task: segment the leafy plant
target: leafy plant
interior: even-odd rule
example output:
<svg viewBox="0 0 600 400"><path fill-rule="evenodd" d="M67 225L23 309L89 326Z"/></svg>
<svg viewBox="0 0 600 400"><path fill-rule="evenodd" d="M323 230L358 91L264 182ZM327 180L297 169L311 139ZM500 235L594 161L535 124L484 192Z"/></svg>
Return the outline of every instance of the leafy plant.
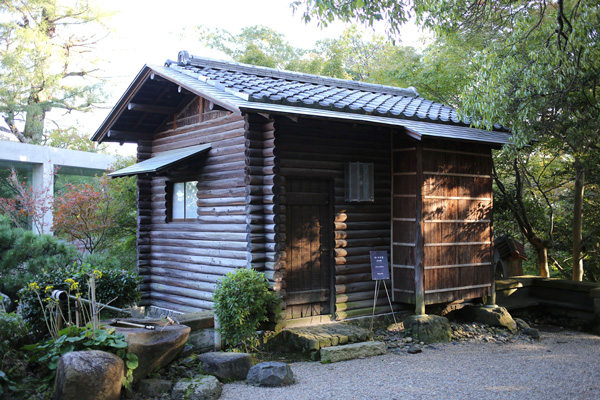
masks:
<svg viewBox="0 0 600 400"><path fill-rule="evenodd" d="M13 391L15 390L15 384L8 378L4 372L0 370L0 396L3 395L5 387L6 388L10 390Z"/></svg>
<svg viewBox="0 0 600 400"><path fill-rule="evenodd" d="M220 326L218 330L223 336L227 344L232 347L250 349L255 348L257 341L257 330L261 322L268 320L267 315L268 307L276 301L276 296L274 292L270 291L268 282L263 274L252 269L239 269L234 272L230 272L218 281L214 296L214 311L218 318Z"/></svg>
<svg viewBox="0 0 600 400"><path fill-rule="evenodd" d="M116 333L114 328L108 329L100 329L78 328L73 326L60 331L57 340L52 339L42 342L25 346L24 349L30 352L32 360L41 364L47 369L47 382L52 382L55 376L56 372L61 356L72 351L99 350L112 353L122 358L125 363L126 369L126 373L123 379L123 384L126 388L130 388L133 380L132 372L138 365L138 359L136 355L127 351L128 345L122 334Z"/></svg>
<svg viewBox="0 0 600 400"><path fill-rule="evenodd" d="M0 312L0 354L4 354L12 348L19 348L25 343L30 329L28 325L19 314Z"/></svg>
<svg viewBox="0 0 600 400"><path fill-rule="evenodd" d="M54 290L61 290L67 292L75 291L82 294L88 294L88 278L90 273L96 273L96 298L98 302L121 308L135 303L140 297L138 286L140 279L134 271L116 267L110 264L95 266L85 263L75 263L68 266L43 271L35 276L31 284L37 286L38 290L46 292L46 288L50 287ZM30 323L36 336L43 336L47 328L44 322L44 305L40 306L40 299L36 290L31 290L29 288L19 291L20 307L24 320ZM72 319L68 310L61 310L66 313L66 319ZM73 306L64 305L72 311ZM44 296L44 302L48 296ZM77 284L76 291L74 285Z"/></svg>

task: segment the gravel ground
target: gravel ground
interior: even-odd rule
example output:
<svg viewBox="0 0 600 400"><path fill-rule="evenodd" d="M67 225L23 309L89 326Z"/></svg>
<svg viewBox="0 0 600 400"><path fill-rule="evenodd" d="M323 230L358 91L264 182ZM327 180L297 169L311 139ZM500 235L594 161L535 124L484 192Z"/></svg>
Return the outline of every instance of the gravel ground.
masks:
<svg viewBox="0 0 600 400"><path fill-rule="evenodd" d="M221 399L241 400L246 399L288 399L292 400L343 399L542 399L600 399L600 337L574 331L547 332L540 330L540 340L517 340L510 342L455 342L424 347L422 353L412 354L396 349L391 350L387 355L353 360L331 364L321 364L317 362L298 362L291 364L296 380L294 385L281 388L260 388L249 386L242 382L225 384Z"/></svg>

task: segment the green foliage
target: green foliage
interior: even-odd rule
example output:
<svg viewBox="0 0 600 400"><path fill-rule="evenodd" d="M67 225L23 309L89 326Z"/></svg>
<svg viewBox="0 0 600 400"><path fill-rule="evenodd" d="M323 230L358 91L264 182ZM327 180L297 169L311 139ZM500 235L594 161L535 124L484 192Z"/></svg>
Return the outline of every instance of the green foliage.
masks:
<svg viewBox="0 0 600 400"><path fill-rule="evenodd" d="M108 242L110 243L105 252L112 258L117 258L120 262L122 267L126 268L135 269L137 260L136 242L137 238L137 177L123 177L116 179L110 179L107 181L106 188L111 199L110 210L115 222L115 229L108 232ZM115 170L121 169L136 163L135 157L128 157L126 158L119 158L110 169Z"/></svg>
<svg viewBox="0 0 600 400"><path fill-rule="evenodd" d="M42 142L46 113L57 108L69 111L87 111L101 99L100 83L93 73L94 69L91 49L101 35L97 34L104 29L101 21L105 16L88 2L63 2L56 0L19 1L10 0L0 3L1 20L0 25L0 114L4 124L0 126L0 130L13 135L21 142L38 144Z"/></svg>
<svg viewBox="0 0 600 400"><path fill-rule="evenodd" d="M372 27L377 21L385 21L387 24L387 29L390 35L399 34L401 25L407 21L410 15L410 1L406 0L354 0L350 1L340 0L294 0L292 6L295 12L300 11L304 20L308 22L315 18L321 25L326 26L337 18L345 22L362 22Z"/></svg>
<svg viewBox="0 0 600 400"><path fill-rule="evenodd" d="M5 354L12 348L20 348L26 341L30 328L20 315L15 313L10 313L0 312L0 354Z"/></svg>
<svg viewBox="0 0 600 400"><path fill-rule="evenodd" d="M241 33L236 35L222 29L210 29L204 26L199 26L197 29L198 35L206 46L221 51L236 61L256 65L274 68L278 68L289 69L290 64L297 63L307 51L294 47L288 43L283 34L277 32L265 26L254 26L242 28Z"/></svg>
<svg viewBox="0 0 600 400"><path fill-rule="evenodd" d="M219 330L228 345L234 348L241 348L250 349L255 347L257 340L257 330L260 323L268 320L267 313L268 309L276 300L276 294L269 289L269 284L263 274L252 269L243 268L227 274L218 281L214 296L214 311L219 321L220 326Z"/></svg>
<svg viewBox="0 0 600 400"><path fill-rule="evenodd" d="M116 333L114 328L108 329L97 329L93 330L88 328L69 327L59 332L57 340L52 339L42 342L25 346L25 350L29 351L31 360L42 364L45 368L46 382L51 383L54 379L61 356L72 351L99 350L112 353L122 358L125 363L126 369L126 373L122 383L126 388L130 388L133 380L132 372L138 365L137 355L127 352L128 345L122 334Z"/></svg>
<svg viewBox="0 0 600 400"><path fill-rule="evenodd" d="M0 370L0 396L3 395L4 391L7 389L11 391L12 391L16 390L15 383L10 380L2 370Z"/></svg>
<svg viewBox="0 0 600 400"><path fill-rule="evenodd" d="M43 270L51 270L71 264L77 257L77 252L75 248L60 242L54 237L50 235L37 235L30 231L20 228L11 227L7 219L0 217L0 290L10 296L15 301L17 291L23 287Z"/></svg>
<svg viewBox="0 0 600 400"><path fill-rule="evenodd" d="M86 133L80 132L74 127L68 127L66 128L60 128L54 129L47 134L45 138L44 145L56 148L60 148L80 151L93 152L93 153L106 151L107 145L91 141Z"/></svg>
<svg viewBox="0 0 600 400"><path fill-rule="evenodd" d="M110 302L111 306L121 308L134 304L141 297L138 287L141 280L134 271L118 267L109 262L99 265L92 265L85 263L76 263L63 267L58 267L51 269L45 269L40 273L33 277L33 281L39 289L43 302L51 290L61 290L74 294L79 293L84 297L88 297L88 274L98 271L101 276L96 282L96 298L99 303L106 304ZM36 336L46 335L47 328L44 323L44 310L39 302L38 293L28 287L21 289L19 293L20 303L20 310L25 321L30 323ZM73 282L77 282L76 288L72 290Z"/></svg>

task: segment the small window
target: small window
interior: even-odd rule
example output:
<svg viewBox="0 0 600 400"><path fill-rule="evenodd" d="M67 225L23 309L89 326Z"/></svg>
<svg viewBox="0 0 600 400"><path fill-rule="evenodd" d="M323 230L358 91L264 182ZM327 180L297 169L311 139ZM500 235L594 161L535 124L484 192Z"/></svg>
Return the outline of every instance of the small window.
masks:
<svg viewBox="0 0 600 400"><path fill-rule="evenodd" d="M346 163L345 174L345 200L349 202L374 202L374 163L352 162Z"/></svg>
<svg viewBox="0 0 600 400"><path fill-rule="evenodd" d="M176 182L172 184L171 201L171 221L181 222L182 221L195 221L197 217L197 207L196 203L197 199L196 195L197 191L197 181L188 181L186 182Z"/></svg>

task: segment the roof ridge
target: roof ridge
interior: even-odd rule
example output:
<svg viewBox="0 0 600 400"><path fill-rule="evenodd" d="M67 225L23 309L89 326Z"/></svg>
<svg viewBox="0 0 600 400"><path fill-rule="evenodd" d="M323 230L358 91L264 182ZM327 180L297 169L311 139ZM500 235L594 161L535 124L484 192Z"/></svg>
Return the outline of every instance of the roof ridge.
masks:
<svg viewBox="0 0 600 400"><path fill-rule="evenodd" d="M234 70L251 74L289 80L295 80L322 85L333 86L350 89L411 97L417 97L418 93L414 87L408 88L400 88L391 86L362 82L335 78L278 69L241 63L233 61L229 61L191 55L185 50L178 53L178 61L173 61L169 59L164 63L167 67L174 63L181 66L188 65L200 67L205 67Z"/></svg>

